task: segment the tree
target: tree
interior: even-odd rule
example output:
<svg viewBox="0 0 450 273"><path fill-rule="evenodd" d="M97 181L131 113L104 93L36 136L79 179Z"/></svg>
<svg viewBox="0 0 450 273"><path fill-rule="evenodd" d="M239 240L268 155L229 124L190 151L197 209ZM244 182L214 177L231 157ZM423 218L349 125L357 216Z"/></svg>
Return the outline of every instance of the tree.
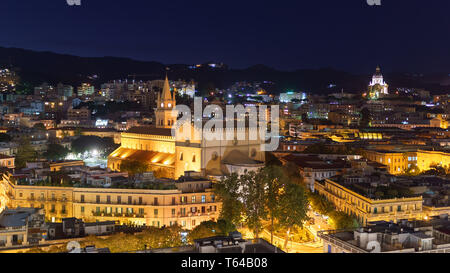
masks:
<svg viewBox="0 0 450 273"><path fill-rule="evenodd" d="M60 160L65 158L69 152L69 149L68 149L61 145L57 144L49 144L47 150L44 154L44 157L49 160Z"/></svg>
<svg viewBox="0 0 450 273"><path fill-rule="evenodd" d="M258 173L253 171L246 173L240 177L242 185L242 190L241 194L243 206L243 210L245 215L245 223L253 232L258 240L259 234L263 228L262 224L262 220L266 218L267 214L266 205L265 185L263 182L265 179L263 171Z"/></svg>
<svg viewBox="0 0 450 273"><path fill-rule="evenodd" d="M142 161L132 160L123 160L120 165L120 171L123 172L127 172L129 176L130 177L134 180L135 179L137 174L141 174L148 171L150 166L146 163Z"/></svg>
<svg viewBox="0 0 450 273"><path fill-rule="evenodd" d="M11 136L8 136L10 135L4 133L0 133L0 142L10 142L12 140Z"/></svg>
<svg viewBox="0 0 450 273"><path fill-rule="evenodd" d="M17 168L23 168L25 167L27 162L32 162L36 160L37 158L37 153L32 146L28 138L22 138L19 143L19 147L16 155L15 162Z"/></svg>
<svg viewBox="0 0 450 273"><path fill-rule="evenodd" d="M308 195L309 200L313 210L323 215L329 215L332 211L336 210L334 206L331 202L326 199L326 197L317 193L310 192Z"/></svg>
<svg viewBox="0 0 450 273"><path fill-rule="evenodd" d="M446 175L447 171L445 168L436 164L432 165L431 165L429 170L422 172L422 175L427 175L442 176Z"/></svg>
<svg viewBox="0 0 450 273"><path fill-rule="evenodd" d="M330 217L334 225L335 229L351 229L358 228L359 224L357 220L353 217L343 212L339 211L335 211L331 213L330 213L329 217Z"/></svg>
<svg viewBox="0 0 450 273"><path fill-rule="evenodd" d="M411 164L411 166L405 171L404 175L411 176L415 176L420 174L420 170L416 164Z"/></svg>
<svg viewBox="0 0 450 273"><path fill-rule="evenodd" d="M280 193L280 189L281 189L284 182L282 181L287 181L288 178L285 173L283 168L277 165L273 165L264 168L260 170L261 178L261 182L264 186L266 190L266 203L270 224L271 243L273 243L273 239L274 225L275 215L278 208L278 202Z"/></svg>
<svg viewBox="0 0 450 273"><path fill-rule="evenodd" d="M304 221L306 221L310 218L307 216L308 206L308 200L305 193L303 186L296 184L292 183L288 183L282 188L282 193L279 199L279 208L277 211L277 216L278 222L280 226L287 229L285 241L284 245L284 249L286 249L289 238L290 231L294 228L302 228Z"/></svg>
<svg viewBox="0 0 450 273"><path fill-rule="evenodd" d="M193 230L189 232L188 236L188 240L191 244L192 243L197 239L206 238L216 236L224 236L228 234L228 231L226 227L227 226L225 222L219 220L218 222L212 221L205 221L200 224L201 225L196 226Z"/></svg>
<svg viewBox="0 0 450 273"><path fill-rule="evenodd" d="M216 196L218 200L222 202L222 207L219 219L223 219L227 222L237 226L241 221L241 215L243 206L240 200L240 189L241 185L238 174L234 173L214 184L214 191Z"/></svg>

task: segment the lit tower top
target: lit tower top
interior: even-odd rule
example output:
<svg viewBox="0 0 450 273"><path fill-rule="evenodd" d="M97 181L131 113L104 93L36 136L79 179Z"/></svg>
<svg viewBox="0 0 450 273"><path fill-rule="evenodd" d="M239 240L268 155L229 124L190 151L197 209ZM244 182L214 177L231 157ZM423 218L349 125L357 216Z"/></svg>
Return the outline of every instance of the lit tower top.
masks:
<svg viewBox="0 0 450 273"><path fill-rule="evenodd" d="M156 127L161 128L171 128L174 124L175 119L172 115L172 109L176 106L175 93L170 92L170 87L167 75L166 76L162 93L158 93L157 103L157 107L155 110L156 123Z"/></svg>

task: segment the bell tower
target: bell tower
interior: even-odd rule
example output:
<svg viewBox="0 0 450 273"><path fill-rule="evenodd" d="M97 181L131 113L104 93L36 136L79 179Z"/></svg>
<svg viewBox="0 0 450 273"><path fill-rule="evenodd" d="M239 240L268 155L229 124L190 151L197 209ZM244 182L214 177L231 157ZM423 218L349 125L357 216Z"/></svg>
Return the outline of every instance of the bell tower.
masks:
<svg viewBox="0 0 450 273"><path fill-rule="evenodd" d="M166 76L162 93L158 93L157 104L157 108L155 109L156 127L159 128L166 128L170 129L174 125L177 117L172 115L172 111L176 105L175 92L172 94L170 90L170 87L167 75Z"/></svg>

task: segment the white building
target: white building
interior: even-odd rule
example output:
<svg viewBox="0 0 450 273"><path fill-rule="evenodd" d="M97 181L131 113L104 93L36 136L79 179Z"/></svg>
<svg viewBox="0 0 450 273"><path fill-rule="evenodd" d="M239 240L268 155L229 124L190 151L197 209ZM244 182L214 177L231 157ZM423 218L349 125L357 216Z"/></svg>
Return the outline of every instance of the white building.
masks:
<svg viewBox="0 0 450 273"><path fill-rule="evenodd" d="M373 75L372 80L369 84L369 94L370 98L377 98L381 96L379 95L387 95L388 93L388 85L384 80L382 73L381 75L381 70L379 66L376 69L376 73Z"/></svg>

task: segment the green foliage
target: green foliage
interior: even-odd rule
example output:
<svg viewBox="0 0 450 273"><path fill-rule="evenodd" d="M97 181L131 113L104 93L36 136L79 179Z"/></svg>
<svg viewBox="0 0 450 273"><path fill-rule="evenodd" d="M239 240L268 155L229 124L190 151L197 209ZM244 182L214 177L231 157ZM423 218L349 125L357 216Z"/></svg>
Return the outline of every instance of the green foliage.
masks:
<svg viewBox="0 0 450 273"><path fill-rule="evenodd" d="M128 173L130 177L135 178L136 174L141 174L148 171L150 166L146 163L142 161L132 160L123 160L120 165L120 171L122 172L126 172Z"/></svg>
<svg viewBox="0 0 450 273"><path fill-rule="evenodd" d="M334 224L335 229L351 229L358 228L359 224L357 220L353 217L343 212L339 211L333 211L333 212L329 214L329 216Z"/></svg>
<svg viewBox="0 0 450 273"><path fill-rule="evenodd" d="M26 162L32 162L36 160L37 158L37 153L32 146L28 138L22 138L19 143L19 147L16 156L15 160L15 164L17 168L23 168L26 166Z"/></svg>
<svg viewBox="0 0 450 273"><path fill-rule="evenodd" d="M65 158L69 152L69 149L68 149L61 145L57 144L49 144L46 152L43 154L46 159L55 161L57 160L61 160Z"/></svg>
<svg viewBox="0 0 450 273"><path fill-rule="evenodd" d="M233 174L215 185L215 192L218 198L222 203L221 219L224 219L236 225L243 221L253 232L257 238L263 227L261 222L268 218L270 221L270 230L272 234L275 228L275 221L279 222L278 226L290 230L297 226L301 226L303 221L307 219L306 213L308 206L308 200L306 197L304 187L301 185L302 179L299 174L298 167L294 165L287 165L282 167L275 165L263 167L257 172L250 172L240 176ZM296 211L288 212L291 208Z"/></svg>
<svg viewBox="0 0 450 273"><path fill-rule="evenodd" d="M214 185L214 190L216 197L217 195L218 200L222 202L222 208L220 218L232 224L237 225L241 222L241 214L243 206L239 199L240 197L240 183L238 175L234 173L229 176L223 179Z"/></svg>
<svg viewBox="0 0 450 273"><path fill-rule="evenodd" d="M303 228L303 222L308 220L310 218L307 216L308 208L308 199L306 195L303 187L298 184L290 183L285 185L280 196L279 201L279 206L277 210L276 217L280 226L287 229L285 243L284 248L286 248L289 237L290 231L295 228Z"/></svg>
<svg viewBox="0 0 450 273"><path fill-rule="evenodd" d="M206 238L216 236L224 236L228 235L228 233L235 230L235 226L228 224L226 221L222 220L217 221L219 222L211 221L207 221L203 222L188 233L188 240L191 245L196 239Z"/></svg>
<svg viewBox="0 0 450 273"><path fill-rule="evenodd" d="M265 188L264 179L265 179L264 172L257 172L252 171L245 174L240 177L242 188L241 193L241 197L243 205L243 211L245 215L245 222L247 225L253 232L256 236L256 238L259 238L259 234L262 229L262 221L267 217L266 200Z"/></svg>
<svg viewBox="0 0 450 273"><path fill-rule="evenodd" d="M309 192L308 195L310 202L311 206L313 210L323 215L328 215L335 210L335 206L331 202L327 200L325 196L315 193Z"/></svg>
<svg viewBox="0 0 450 273"><path fill-rule="evenodd" d="M115 253L126 252L131 252L141 250L152 248L162 248L179 247L183 245L181 234L182 228L176 225L175 226L158 228L154 227L150 227L144 230L143 232L134 234L128 234L120 233L114 234L106 238L102 238L95 236L90 236L81 242L82 247L85 247L89 245L94 245L98 248L109 248L111 252Z"/></svg>
<svg viewBox="0 0 450 273"><path fill-rule="evenodd" d="M404 175L411 176L415 176L420 175L420 170L416 164L412 164L405 172Z"/></svg>
<svg viewBox="0 0 450 273"><path fill-rule="evenodd" d="M429 170L422 172L422 175L428 175L441 176L445 176L448 172L449 171L445 168L441 166L437 165L432 165Z"/></svg>

